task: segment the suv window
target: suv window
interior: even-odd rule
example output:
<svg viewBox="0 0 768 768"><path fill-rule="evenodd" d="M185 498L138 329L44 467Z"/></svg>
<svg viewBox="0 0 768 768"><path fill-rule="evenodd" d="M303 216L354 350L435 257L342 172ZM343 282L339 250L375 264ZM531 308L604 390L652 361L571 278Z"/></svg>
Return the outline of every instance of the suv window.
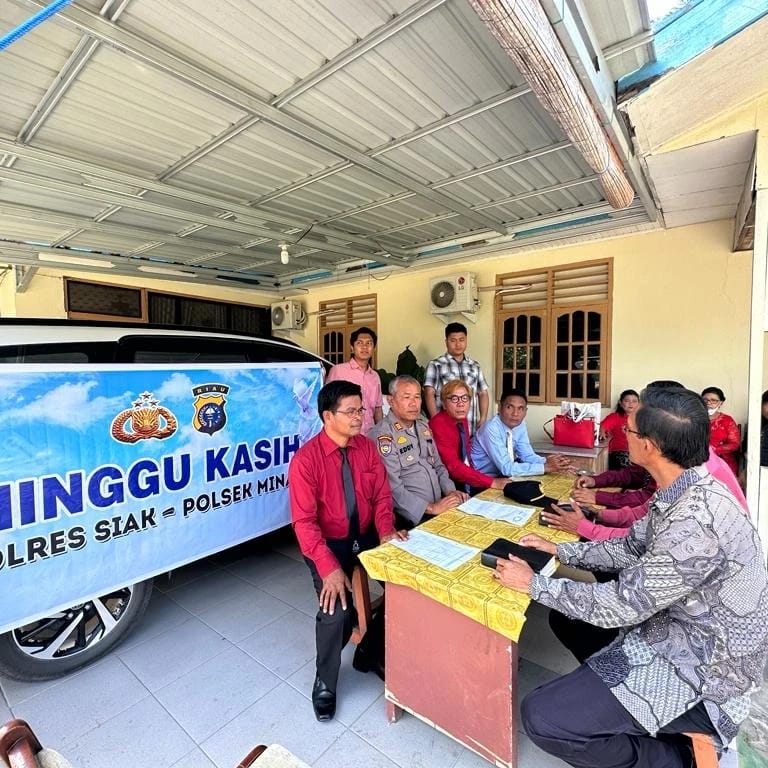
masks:
<svg viewBox="0 0 768 768"><path fill-rule="evenodd" d="M9 346L0 347L0 364L15 363L59 363L82 363L113 362L114 345L109 342L81 343L63 343Z"/></svg>

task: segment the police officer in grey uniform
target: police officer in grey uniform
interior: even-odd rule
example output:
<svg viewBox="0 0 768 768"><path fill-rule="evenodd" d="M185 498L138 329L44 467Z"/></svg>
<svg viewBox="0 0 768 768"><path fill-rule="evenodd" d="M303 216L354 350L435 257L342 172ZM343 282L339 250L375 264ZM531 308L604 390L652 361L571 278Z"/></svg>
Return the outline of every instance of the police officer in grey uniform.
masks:
<svg viewBox="0 0 768 768"><path fill-rule="evenodd" d="M386 467L393 498L398 527L411 528L429 517L435 516L456 506L467 499L467 494L457 491L439 455L426 420L421 417L421 385L411 376L398 376L390 383L388 400L391 408L386 417L368 432L368 437L375 442Z"/></svg>

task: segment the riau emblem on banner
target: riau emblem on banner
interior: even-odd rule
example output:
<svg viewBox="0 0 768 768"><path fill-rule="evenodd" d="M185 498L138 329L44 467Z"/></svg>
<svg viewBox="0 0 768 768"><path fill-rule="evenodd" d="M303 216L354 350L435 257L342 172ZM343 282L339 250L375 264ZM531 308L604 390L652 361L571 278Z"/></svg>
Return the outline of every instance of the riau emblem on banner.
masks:
<svg viewBox="0 0 768 768"><path fill-rule="evenodd" d="M195 397L193 425L197 431L212 435L224 428L227 420L225 409L226 401L225 396L229 391L229 386L216 383L195 386L192 391Z"/></svg>

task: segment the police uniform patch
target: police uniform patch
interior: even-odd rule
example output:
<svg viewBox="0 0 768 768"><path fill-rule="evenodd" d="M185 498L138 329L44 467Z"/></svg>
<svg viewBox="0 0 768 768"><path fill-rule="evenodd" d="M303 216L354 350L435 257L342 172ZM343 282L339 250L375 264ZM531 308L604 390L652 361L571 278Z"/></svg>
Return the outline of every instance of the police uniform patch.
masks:
<svg viewBox="0 0 768 768"><path fill-rule="evenodd" d="M389 435L380 435L377 439L380 453L385 456L390 454L392 449L392 437Z"/></svg>
<svg viewBox="0 0 768 768"><path fill-rule="evenodd" d="M406 458L406 461L410 462L414 460L414 455L412 454L408 454Z"/></svg>
<svg viewBox="0 0 768 768"><path fill-rule="evenodd" d="M409 444L401 447L398 451L401 455L413 450L413 445Z"/></svg>
<svg viewBox="0 0 768 768"><path fill-rule="evenodd" d="M400 430L404 429L403 428L401 423L399 422L395 422L393 425L395 429Z"/></svg>
<svg viewBox="0 0 768 768"><path fill-rule="evenodd" d="M424 436L428 438L431 437L431 433L429 429L425 429L424 432Z"/></svg>
<svg viewBox="0 0 768 768"><path fill-rule="evenodd" d="M407 442L407 438L404 436L399 436L397 439L397 443L399 444L403 444Z"/></svg>

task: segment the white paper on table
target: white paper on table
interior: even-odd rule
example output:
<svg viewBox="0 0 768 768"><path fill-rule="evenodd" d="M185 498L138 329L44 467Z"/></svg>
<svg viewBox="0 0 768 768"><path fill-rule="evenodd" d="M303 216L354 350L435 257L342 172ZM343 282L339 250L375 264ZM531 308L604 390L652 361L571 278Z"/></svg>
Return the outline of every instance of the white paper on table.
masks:
<svg viewBox="0 0 768 768"><path fill-rule="evenodd" d="M409 538L405 541L394 539L389 542L417 557L446 570L451 571L464 564L481 550L419 529L414 529L409 532Z"/></svg>
<svg viewBox="0 0 768 768"><path fill-rule="evenodd" d="M473 497L457 507L459 510L469 514L479 515L490 519L508 522L517 526L521 526L525 525L535 510L530 507L524 507L483 500Z"/></svg>

